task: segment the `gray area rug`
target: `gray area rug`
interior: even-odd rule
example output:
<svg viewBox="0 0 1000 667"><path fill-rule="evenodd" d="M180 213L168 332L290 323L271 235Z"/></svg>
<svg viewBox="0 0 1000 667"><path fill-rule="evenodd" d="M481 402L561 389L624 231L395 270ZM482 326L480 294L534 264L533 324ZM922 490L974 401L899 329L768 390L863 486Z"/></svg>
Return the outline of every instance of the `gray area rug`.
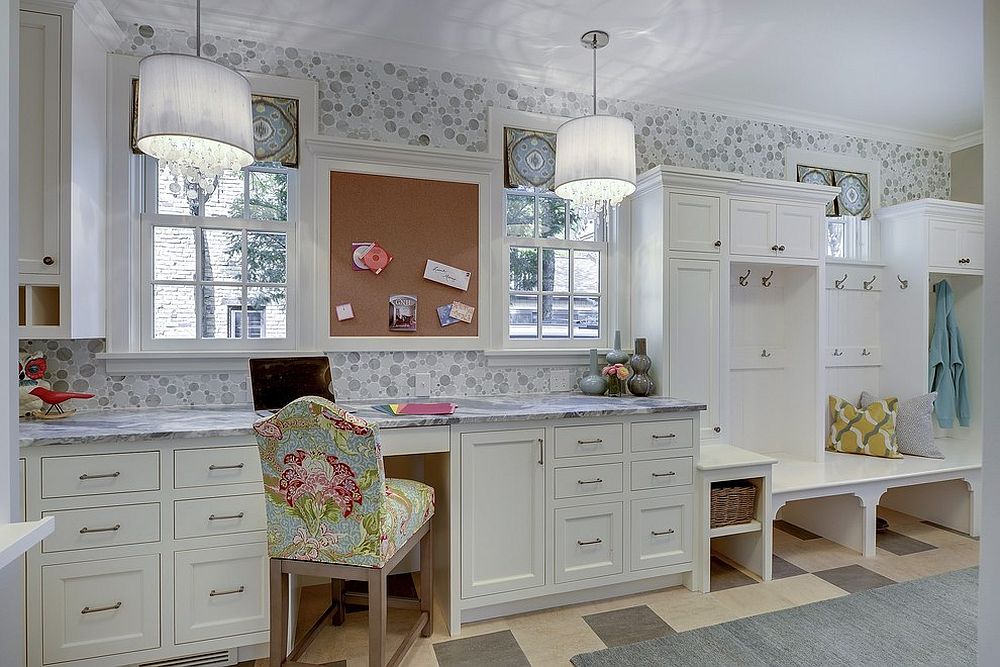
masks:
<svg viewBox="0 0 1000 667"><path fill-rule="evenodd" d="M742 619L633 644L575 656L571 662L578 667L664 666L675 667L737 666L854 667L933 665L937 667L975 666L976 662L978 567L881 587L839 598Z"/></svg>

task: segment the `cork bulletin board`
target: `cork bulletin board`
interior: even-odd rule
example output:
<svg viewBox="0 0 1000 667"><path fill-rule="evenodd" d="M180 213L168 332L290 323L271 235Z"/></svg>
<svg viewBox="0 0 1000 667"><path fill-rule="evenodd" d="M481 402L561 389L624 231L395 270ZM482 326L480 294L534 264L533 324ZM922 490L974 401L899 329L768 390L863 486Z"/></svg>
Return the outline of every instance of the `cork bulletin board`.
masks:
<svg viewBox="0 0 1000 667"><path fill-rule="evenodd" d="M479 188L476 184L332 171L330 175L330 333L332 337L460 337L477 336L479 331ZM377 241L393 258L381 273L354 270L352 243ZM417 298L417 324L414 332L396 331L389 329L389 298L395 295L411 295ZM468 290L464 291L422 278L428 258L471 273ZM444 327L440 325L436 307L457 301L476 307L472 323L459 322ZM354 313L353 319L338 321L335 306L350 302Z"/></svg>

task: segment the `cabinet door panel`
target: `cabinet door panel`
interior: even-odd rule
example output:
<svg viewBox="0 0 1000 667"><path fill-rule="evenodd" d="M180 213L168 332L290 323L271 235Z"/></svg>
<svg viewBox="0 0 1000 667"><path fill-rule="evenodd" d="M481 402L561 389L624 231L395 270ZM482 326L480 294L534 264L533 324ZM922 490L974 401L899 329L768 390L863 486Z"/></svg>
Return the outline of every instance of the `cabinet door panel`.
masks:
<svg viewBox="0 0 1000 667"><path fill-rule="evenodd" d="M730 206L730 252L734 254L758 256L772 256L776 254L772 249L775 244L776 205L772 204L748 201L732 200Z"/></svg>
<svg viewBox="0 0 1000 667"><path fill-rule="evenodd" d="M818 259L820 254L820 230L823 219L821 212L814 207L781 204L777 208L776 234L775 240L779 247L778 256L805 259ZM784 246L784 250L779 249Z"/></svg>
<svg viewBox="0 0 1000 667"><path fill-rule="evenodd" d="M675 193L669 195L668 217L669 221L669 246L671 250L705 252L718 254L720 250L721 233L720 198L710 196L682 194Z"/></svg>
<svg viewBox="0 0 1000 667"><path fill-rule="evenodd" d="M536 587L544 584L545 538L544 452L544 429L526 429L466 434L461 435L462 561L462 594L464 598Z"/></svg>
<svg viewBox="0 0 1000 667"><path fill-rule="evenodd" d="M959 239L960 227L955 223L931 221L929 229L928 262L930 266L942 268L960 268L966 265L957 263L961 252Z"/></svg>
<svg viewBox="0 0 1000 667"><path fill-rule="evenodd" d="M970 260L964 264L965 268L978 269L982 270L984 267L984 230L982 226L978 225L964 225L960 231L959 236L959 243L960 257Z"/></svg>
<svg viewBox="0 0 1000 667"><path fill-rule="evenodd" d="M20 14L19 154L19 232L18 269L20 273L59 274L60 176L60 82L61 20L59 16L22 10Z"/></svg>
<svg viewBox="0 0 1000 667"><path fill-rule="evenodd" d="M631 570L638 570L687 562L692 561L693 541L693 504L690 494L661 498L639 499L631 500Z"/></svg>
<svg viewBox="0 0 1000 667"><path fill-rule="evenodd" d="M706 403L707 409L702 416L702 438L719 437L713 428L720 425L719 338L720 322L720 266L718 261L688 260L671 259L669 263L669 396Z"/></svg>

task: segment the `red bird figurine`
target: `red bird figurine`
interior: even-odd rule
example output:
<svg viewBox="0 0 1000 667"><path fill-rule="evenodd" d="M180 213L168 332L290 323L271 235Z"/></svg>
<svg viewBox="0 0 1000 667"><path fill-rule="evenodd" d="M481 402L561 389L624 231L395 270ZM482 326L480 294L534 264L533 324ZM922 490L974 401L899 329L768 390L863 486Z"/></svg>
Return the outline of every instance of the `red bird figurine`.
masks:
<svg viewBox="0 0 1000 667"><path fill-rule="evenodd" d="M45 403L48 407L44 410L35 410L32 414L34 417L42 419L58 419L67 417L75 413L75 409L66 411L62 408L61 404L70 399L86 399L93 398L94 394L71 392L65 392L55 391L39 386L28 392L37 397Z"/></svg>

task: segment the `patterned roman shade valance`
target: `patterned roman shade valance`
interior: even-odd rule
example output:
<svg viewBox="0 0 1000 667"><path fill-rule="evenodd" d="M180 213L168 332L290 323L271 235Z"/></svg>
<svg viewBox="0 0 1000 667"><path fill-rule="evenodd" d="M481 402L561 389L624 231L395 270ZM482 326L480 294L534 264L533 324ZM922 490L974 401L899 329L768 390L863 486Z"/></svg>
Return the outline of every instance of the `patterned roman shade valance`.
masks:
<svg viewBox="0 0 1000 667"><path fill-rule="evenodd" d="M834 201L830 202L827 207L827 217L848 216L855 216L865 219L871 218L870 179L868 173L846 171L803 165L797 165L796 172L798 182L818 184L838 187L841 191Z"/></svg>
<svg viewBox="0 0 1000 667"><path fill-rule="evenodd" d="M504 185L508 188L528 188L549 191L554 189L555 158L556 150L556 133L504 127Z"/></svg>

